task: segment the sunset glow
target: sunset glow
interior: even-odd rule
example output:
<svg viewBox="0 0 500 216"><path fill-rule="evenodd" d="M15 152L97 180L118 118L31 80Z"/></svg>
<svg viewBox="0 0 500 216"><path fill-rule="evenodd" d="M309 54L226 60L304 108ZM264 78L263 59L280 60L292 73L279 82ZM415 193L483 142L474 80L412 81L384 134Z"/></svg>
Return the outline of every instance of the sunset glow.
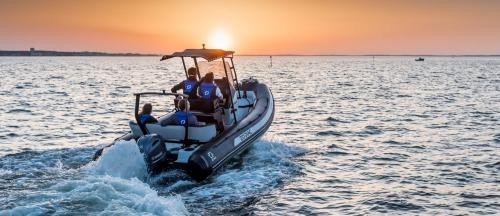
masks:
<svg viewBox="0 0 500 216"><path fill-rule="evenodd" d="M448 1L444 0L400 1L395 0L325 1L278 0L272 1L227 1L223 0L201 1L121 1L115 0L105 1L89 0L85 1L43 0L38 1L20 0L16 1L2 1L0 8L0 50L25 50L32 46L41 49L66 50L84 50L120 52L165 53L192 47L199 47L204 42L209 47L225 47L236 50L238 54L500 54L500 49L500 1L479 0L475 1Z"/></svg>
<svg viewBox="0 0 500 216"><path fill-rule="evenodd" d="M222 29L218 29L211 33L211 34L208 41L207 48L226 49L231 49L231 38L227 32L226 32Z"/></svg>

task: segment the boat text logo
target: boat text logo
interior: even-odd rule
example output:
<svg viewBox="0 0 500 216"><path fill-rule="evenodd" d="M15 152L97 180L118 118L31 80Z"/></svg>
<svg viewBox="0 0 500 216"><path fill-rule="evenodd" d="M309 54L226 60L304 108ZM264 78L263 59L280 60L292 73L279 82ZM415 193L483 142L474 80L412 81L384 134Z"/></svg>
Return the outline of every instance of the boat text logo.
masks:
<svg viewBox="0 0 500 216"><path fill-rule="evenodd" d="M209 151L207 155L211 160L212 162L216 160L216 157L214 153L210 152Z"/></svg>
<svg viewBox="0 0 500 216"><path fill-rule="evenodd" d="M240 144L243 140L245 140L253 134L252 129L251 127L250 129L249 129L241 134L241 135L236 138L235 141L234 146L236 146Z"/></svg>

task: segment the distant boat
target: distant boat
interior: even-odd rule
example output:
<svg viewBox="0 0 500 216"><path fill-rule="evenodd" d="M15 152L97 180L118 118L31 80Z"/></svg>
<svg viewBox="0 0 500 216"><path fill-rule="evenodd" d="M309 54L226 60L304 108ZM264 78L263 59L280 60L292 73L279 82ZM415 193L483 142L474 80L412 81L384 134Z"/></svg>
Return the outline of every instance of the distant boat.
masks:
<svg viewBox="0 0 500 216"><path fill-rule="evenodd" d="M416 59L414 60L416 61L424 61L424 58L420 57Z"/></svg>

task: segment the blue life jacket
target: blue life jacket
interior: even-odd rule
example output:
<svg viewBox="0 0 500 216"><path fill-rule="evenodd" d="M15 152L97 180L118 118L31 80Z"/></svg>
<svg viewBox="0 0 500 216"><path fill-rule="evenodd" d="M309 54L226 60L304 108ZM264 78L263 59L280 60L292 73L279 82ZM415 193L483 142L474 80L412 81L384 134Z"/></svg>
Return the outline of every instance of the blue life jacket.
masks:
<svg viewBox="0 0 500 216"><path fill-rule="evenodd" d="M148 119L153 118L153 116L149 114L142 114L140 117L140 121L142 124L146 124L145 123Z"/></svg>
<svg viewBox="0 0 500 216"><path fill-rule="evenodd" d="M202 99L209 100L211 100L215 98L216 90L216 86L212 83L204 82L200 85L199 89L199 93Z"/></svg>
<svg viewBox="0 0 500 216"><path fill-rule="evenodd" d="M189 119L191 119L193 115L194 114L189 112L187 113L183 111L179 111L175 113L176 120L178 125L184 125L186 124L186 120L188 120L188 124L190 125L194 123L193 122L189 122Z"/></svg>
<svg viewBox="0 0 500 216"><path fill-rule="evenodd" d="M196 80L192 80L188 79L184 81L183 82L183 93L186 94L190 94L195 86L197 82Z"/></svg>

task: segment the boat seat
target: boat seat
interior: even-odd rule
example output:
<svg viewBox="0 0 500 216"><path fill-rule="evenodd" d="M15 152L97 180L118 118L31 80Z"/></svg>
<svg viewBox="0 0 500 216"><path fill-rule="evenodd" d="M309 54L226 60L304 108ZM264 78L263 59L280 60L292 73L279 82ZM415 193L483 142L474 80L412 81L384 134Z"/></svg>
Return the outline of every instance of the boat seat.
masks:
<svg viewBox="0 0 500 216"><path fill-rule="evenodd" d="M190 105L190 110L193 111L197 111L205 113L213 113L219 106L218 100L214 100L209 102L204 100L200 98L195 98L197 99L189 99ZM176 104L178 103L178 99L174 99L174 103ZM178 108L177 105L176 108Z"/></svg>
<svg viewBox="0 0 500 216"><path fill-rule="evenodd" d="M161 136L165 140L184 140L185 136L185 127L177 125L170 125L162 126L159 124L146 124L147 129L150 134L157 134ZM190 126L188 129L188 139L192 140L196 140L200 142L207 142L216 136L216 128L215 124L208 124L201 126ZM139 127L137 123L130 121L129 124L132 130L133 136L136 138L142 136L143 134Z"/></svg>
<svg viewBox="0 0 500 216"><path fill-rule="evenodd" d="M146 128L148 129L149 133L154 133L159 135L165 140L184 140L185 136L185 127L178 125L172 125L162 126L158 124L146 124ZM200 142L207 142L216 136L216 128L214 124L209 124L202 126L192 126L188 127L188 139L192 140L196 140Z"/></svg>
<svg viewBox="0 0 500 216"><path fill-rule="evenodd" d="M229 108L230 106L230 99L234 93L235 91L234 87L229 85L227 77L223 77L222 79L215 79L214 81L221 91L222 95L223 93L223 97L225 100L226 101L222 104L219 105L225 108Z"/></svg>

